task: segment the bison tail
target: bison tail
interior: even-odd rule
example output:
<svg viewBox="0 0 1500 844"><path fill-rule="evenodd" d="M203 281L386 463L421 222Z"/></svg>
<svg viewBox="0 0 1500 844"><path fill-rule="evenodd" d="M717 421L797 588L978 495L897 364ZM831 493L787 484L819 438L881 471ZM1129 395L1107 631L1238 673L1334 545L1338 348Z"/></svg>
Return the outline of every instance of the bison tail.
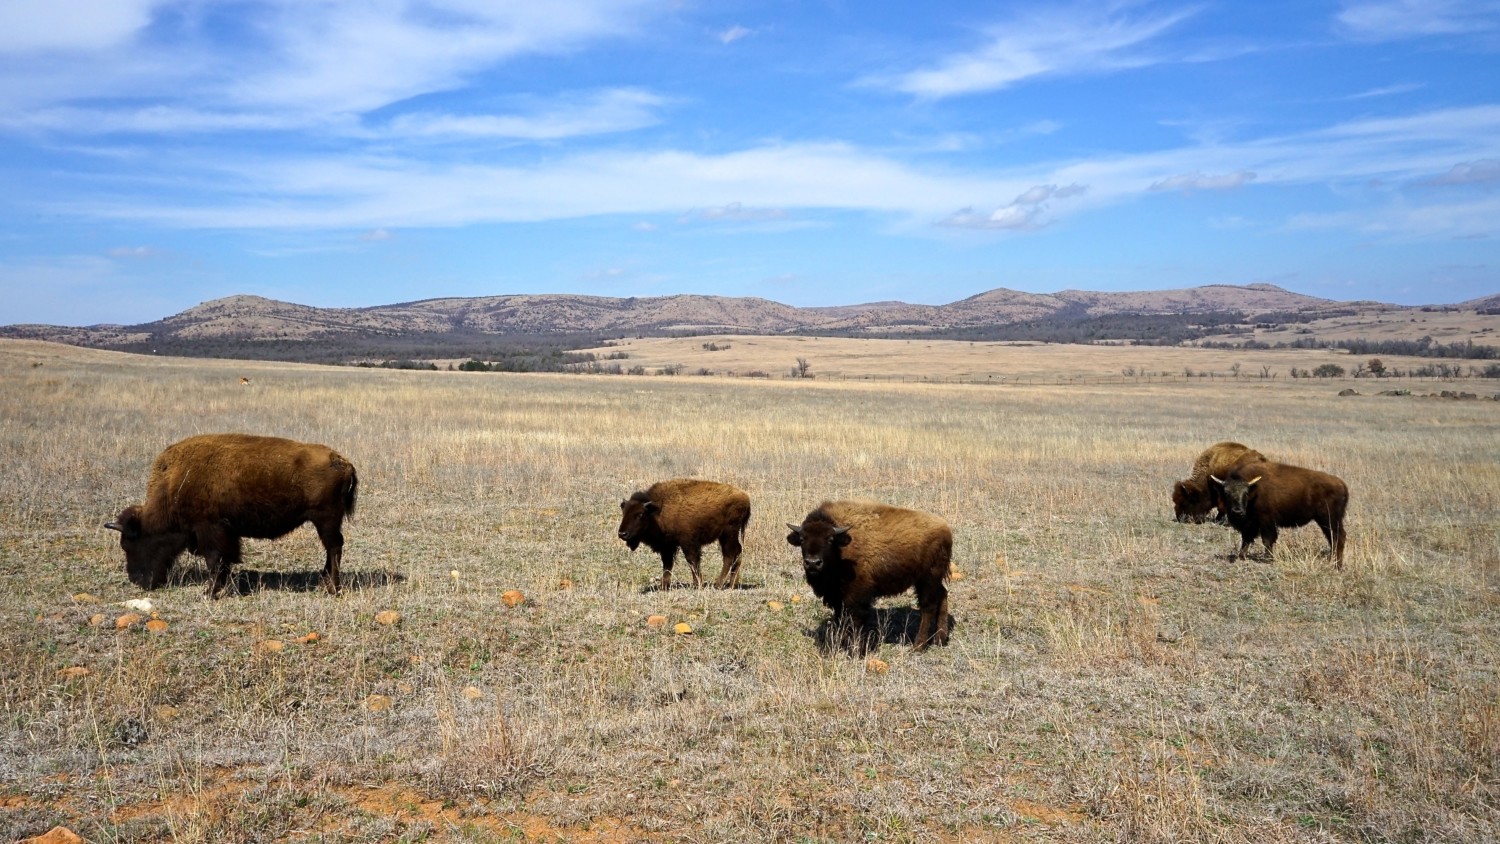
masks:
<svg viewBox="0 0 1500 844"><path fill-rule="evenodd" d="M747 506L744 519L739 526L739 537L742 543L743 542L746 532L749 520L751 516L751 509Z"/></svg>
<svg viewBox="0 0 1500 844"><path fill-rule="evenodd" d="M358 481L357 474L351 465L348 483L343 495L344 511L346 515L352 517L356 509L358 486Z"/></svg>

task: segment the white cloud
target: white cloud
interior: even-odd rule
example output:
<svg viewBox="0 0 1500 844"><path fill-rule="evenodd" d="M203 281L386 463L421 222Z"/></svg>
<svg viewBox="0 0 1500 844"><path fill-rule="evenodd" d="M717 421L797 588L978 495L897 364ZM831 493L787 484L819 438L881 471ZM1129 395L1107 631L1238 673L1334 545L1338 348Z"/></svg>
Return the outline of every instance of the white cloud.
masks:
<svg viewBox="0 0 1500 844"><path fill-rule="evenodd" d="M151 22L154 7L164 4L159 0L111 0L107 3L96 0L8 0L0 6L0 55L48 51L86 51L108 49L128 43Z"/></svg>
<svg viewBox="0 0 1500 844"><path fill-rule="evenodd" d="M1062 188L1052 184L1036 185L1025 190L1009 204L998 208L988 214L976 214L972 207L966 207L938 222L940 226L955 228L1017 230L1034 230L1043 226L1042 217L1049 209L1048 203L1054 199L1064 199L1082 195L1087 191L1084 186L1074 183Z"/></svg>
<svg viewBox="0 0 1500 844"><path fill-rule="evenodd" d="M137 246L133 247L117 247L109 249L106 254L111 258L137 260L151 259L161 255L160 250L149 246Z"/></svg>
<svg viewBox="0 0 1500 844"><path fill-rule="evenodd" d="M1358 0L1346 3L1336 18L1340 28L1353 37L1365 40L1386 41L1438 35L1469 35L1493 31L1500 27L1500 4L1490 0Z"/></svg>
<svg viewBox="0 0 1500 844"><path fill-rule="evenodd" d="M1474 161L1463 162L1455 165L1446 173L1423 181L1422 184L1434 186L1449 186L1500 183L1500 159L1483 159Z"/></svg>
<svg viewBox="0 0 1500 844"><path fill-rule="evenodd" d="M784 220L789 216L785 208L761 208L747 207L738 202L732 202L721 206L695 209L683 218L687 220L694 220L712 222L758 222Z"/></svg>
<svg viewBox="0 0 1500 844"><path fill-rule="evenodd" d="M726 45L730 44L749 36L755 34L755 31L737 24L717 34L717 37L720 42Z"/></svg>
<svg viewBox="0 0 1500 844"><path fill-rule="evenodd" d="M396 135L435 138L469 138L486 137L531 140L550 140L627 131L647 127L660 121L656 111L667 102L663 98L642 90L625 88L592 93L563 100L561 104L529 114L509 115L467 115L416 113L402 115L390 122L390 131Z"/></svg>
<svg viewBox="0 0 1500 844"><path fill-rule="evenodd" d="M378 228L366 232L360 236L360 240L367 242L385 242L393 239L392 233L388 230L384 228Z"/></svg>
<svg viewBox="0 0 1500 844"><path fill-rule="evenodd" d="M1180 190L1187 193L1197 190L1231 190L1242 186L1256 179L1256 173L1244 169L1221 175L1206 175L1200 172L1175 175L1149 185L1148 191L1165 191Z"/></svg>
<svg viewBox="0 0 1500 844"><path fill-rule="evenodd" d="M1063 11L1038 12L990 27L987 34L988 43L977 50L947 57L929 67L875 82L919 97L940 98L998 90L1036 76L1086 74L1152 64L1162 60L1137 49L1193 14L1190 10L1136 20L1079 7Z"/></svg>

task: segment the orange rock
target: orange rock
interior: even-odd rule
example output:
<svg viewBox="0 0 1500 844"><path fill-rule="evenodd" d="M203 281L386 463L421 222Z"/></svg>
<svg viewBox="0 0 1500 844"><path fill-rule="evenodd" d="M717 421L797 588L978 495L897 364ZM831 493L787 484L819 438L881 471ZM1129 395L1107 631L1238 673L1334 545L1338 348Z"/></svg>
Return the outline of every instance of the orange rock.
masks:
<svg viewBox="0 0 1500 844"><path fill-rule="evenodd" d="M256 649L264 653L274 653L281 652L285 646L284 642L274 639L266 639L257 644Z"/></svg>
<svg viewBox="0 0 1500 844"><path fill-rule="evenodd" d="M177 707L163 704L154 707L153 713L158 720L167 721L174 719L179 715L179 710Z"/></svg>
<svg viewBox="0 0 1500 844"><path fill-rule="evenodd" d="M674 626L674 632L679 635L687 635L693 633L693 628L688 624L684 622L680 622Z"/></svg>
<svg viewBox="0 0 1500 844"><path fill-rule="evenodd" d="M116 629L126 629L142 621L142 616L136 613L127 613L116 618L115 623Z"/></svg>
<svg viewBox="0 0 1500 844"><path fill-rule="evenodd" d="M168 622L160 619L152 619L145 624L146 629L154 633L158 633L165 632L169 626Z"/></svg>
<svg viewBox="0 0 1500 844"><path fill-rule="evenodd" d="M774 600L769 600L766 605L768 609L774 612L779 612L784 608L784 604L782 602Z"/></svg>
<svg viewBox="0 0 1500 844"><path fill-rule="evenodd" d="M482 697L483 695L482 691L476 687L471 685L464 688L461 695L467 700L473 701Z"/></svg>
<svg viewBox="0 0 1500 844"><path fill-rule="evenodd" d="M297 644L310 644L320 640L320 634L316 632L310 632L302 636L298 637L294 640Z"/></svg>
<svg viewBox="0 0 1500 844"><path fill-rule="evenodd" d="M790 600L794 604L800 603L803 598L799 595L793 595Z"/></svg>
<svg viewBox="0 0 1500 844"><path fill-rule="evenodd" d="M72 666L60 670L58 674L67 679L75 679L87 676L92 672L89 668L82 666Z"/></svg>
<svg viewBox="0 0 1500 844"><path fill-rule="evenodd" d="M84 839L66 827L56 826L45 834L22 840L21 844L84 844Z"/></svg>
<svg viewBox="0 0 1500 844"><path fill-rule="evenodd" d="M952 581L960 581L964 580L966 576L962 571L955 567L950 567L949 578Z"/></svg>
<svg viewBox="0 0 1500 844"><path fill-rule="evenodd" d="M871 656L866 662L866 672L874 674L886 674L889 670L889 665L885 661Z"/></svg>
<svg viewBox="0 0 1500 844"><path fill-rule="evenodd" d="M84 592L72 594L71 599L78 603L99 603L100 599L92 594Z"/></svg>
<svg viewBox="0 0 1500 844"><path fill-rule="evenodd" d="M559 582L558 588L561 590L571 590L574 586L572 579L568 577L563 577Z"/></svg>
<svg viewBox="0 0 1500 844"><path fill-rule="evenodd" d="M646 621L646 625L650 628L655 629L659 629L665 626L668 620L666 616L662 615L650 615Z"/></svg>
<svg viewBox="0 0 1500 844"><path fill-rule="evenodd" d="M392 700L389 696L377 694L373 694L368 696L365 702L365 706L369 711L376 712L384 712L392 709Z"/></svg>
<svg viewBox="0 0 1500 844"><path fill-rule="evenodd" d="M401 619L401 615L397 612L393 610L385 610L375 614L375 621L379 624L386 626L391 626L397 624Z"/></svg>
<svg viewBox="0 0 1500 844"><path fill-rule="evenodd" d="M408 682L402 681L397 683L397 690L404 694L411 694L414 690L414 686Z"/></svg>
<svg viewBox="0 0 1500 844"><path fill-rule="evenodd" d="M522 603L525 599L522 592L514 588L503 593L501 597L502 602L508 607L514 607Z"/></svg>
<svg viewBox="0 0 1500 844"><path fill-rule="evenodd" d="M98 627L104 624L107 620L107 616L102 613L97 613L89 618L89 624L94 627Z"/></svg>

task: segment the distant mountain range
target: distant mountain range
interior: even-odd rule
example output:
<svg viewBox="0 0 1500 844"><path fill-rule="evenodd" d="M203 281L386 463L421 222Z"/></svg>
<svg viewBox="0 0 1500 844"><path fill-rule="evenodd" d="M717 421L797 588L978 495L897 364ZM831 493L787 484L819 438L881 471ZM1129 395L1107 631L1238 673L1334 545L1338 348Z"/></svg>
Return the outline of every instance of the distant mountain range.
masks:
<svg viewBox="0 0 1500 844"><path fill-rule="evenodd" d="M1298 294L1267 283L1242 286L1210 285L1187 289L1120 293L1072 291L1041 295L1000 288L941 306L883 302L846 306L800 308L760 298L687 295L621 298L559 294L445 298L362 308L318 308L245 295L216 299L149 324L78 327L15 325L0 327L0 337L40 339L93 347L213 354L232 343L243 357L299 357L291 351L262 356L250 348L263 343L283 350L305 344L338 346L370 355L424 344L444 347L481 338L634 335L678 333L820 333L862 336L919 335L964 336L994 328L1029 323L1057 324L1135 317L1158 319L1231 314L1250 321L1260 314L1298 321L1354 312L1394 312L1423 309L1368 301L1339 301ZM1440 308L1489 311L1500 307L1500 295Z"/></svg>

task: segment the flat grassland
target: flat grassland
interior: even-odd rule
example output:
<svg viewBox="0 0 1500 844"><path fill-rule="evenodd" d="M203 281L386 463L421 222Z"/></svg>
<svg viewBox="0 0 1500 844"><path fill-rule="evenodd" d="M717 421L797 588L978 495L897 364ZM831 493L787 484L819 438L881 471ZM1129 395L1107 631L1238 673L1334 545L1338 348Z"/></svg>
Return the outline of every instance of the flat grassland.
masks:
<svg viewBox="0 0 1500 844"><path fill-rule="evenodd" d="M1485 841L1500 834L1500 403L1402 397L1335 398L1338 381L1222 379L1100 385L971 385L418 372L135 357L34 343L0 342L0 712L0 841L68 825L92 841L1375 841ZM316 590L322 552L310 527L277 542L249 541L234 595L205 601L201 562L184 557L173 585L145 596L126 581L116 537L101 524L141 497L151 459L177 438L217 430L274 434L330 444L357 464L362 495L344 559L345 593L334 599ZM952 646L914 655L901 640L916 626L911 596L883 600L883 666L820 653L813 638L828 612L811 597L784 533L822 499L859 496L934 511L956 531ZM1227 438L1344 477L1352 490L1346 570L1333 571L1315 526L1284 532L1275 559L1232 560L1239 539L1223 526L1174 524L1167 492L1204 446ZM741 485L754 499L742 590L652 590L660 565L645 549L632 556L614 534L621 497L667 476L711 477ZM150 597L158 624L115 626L126 599Z"/></svg>

